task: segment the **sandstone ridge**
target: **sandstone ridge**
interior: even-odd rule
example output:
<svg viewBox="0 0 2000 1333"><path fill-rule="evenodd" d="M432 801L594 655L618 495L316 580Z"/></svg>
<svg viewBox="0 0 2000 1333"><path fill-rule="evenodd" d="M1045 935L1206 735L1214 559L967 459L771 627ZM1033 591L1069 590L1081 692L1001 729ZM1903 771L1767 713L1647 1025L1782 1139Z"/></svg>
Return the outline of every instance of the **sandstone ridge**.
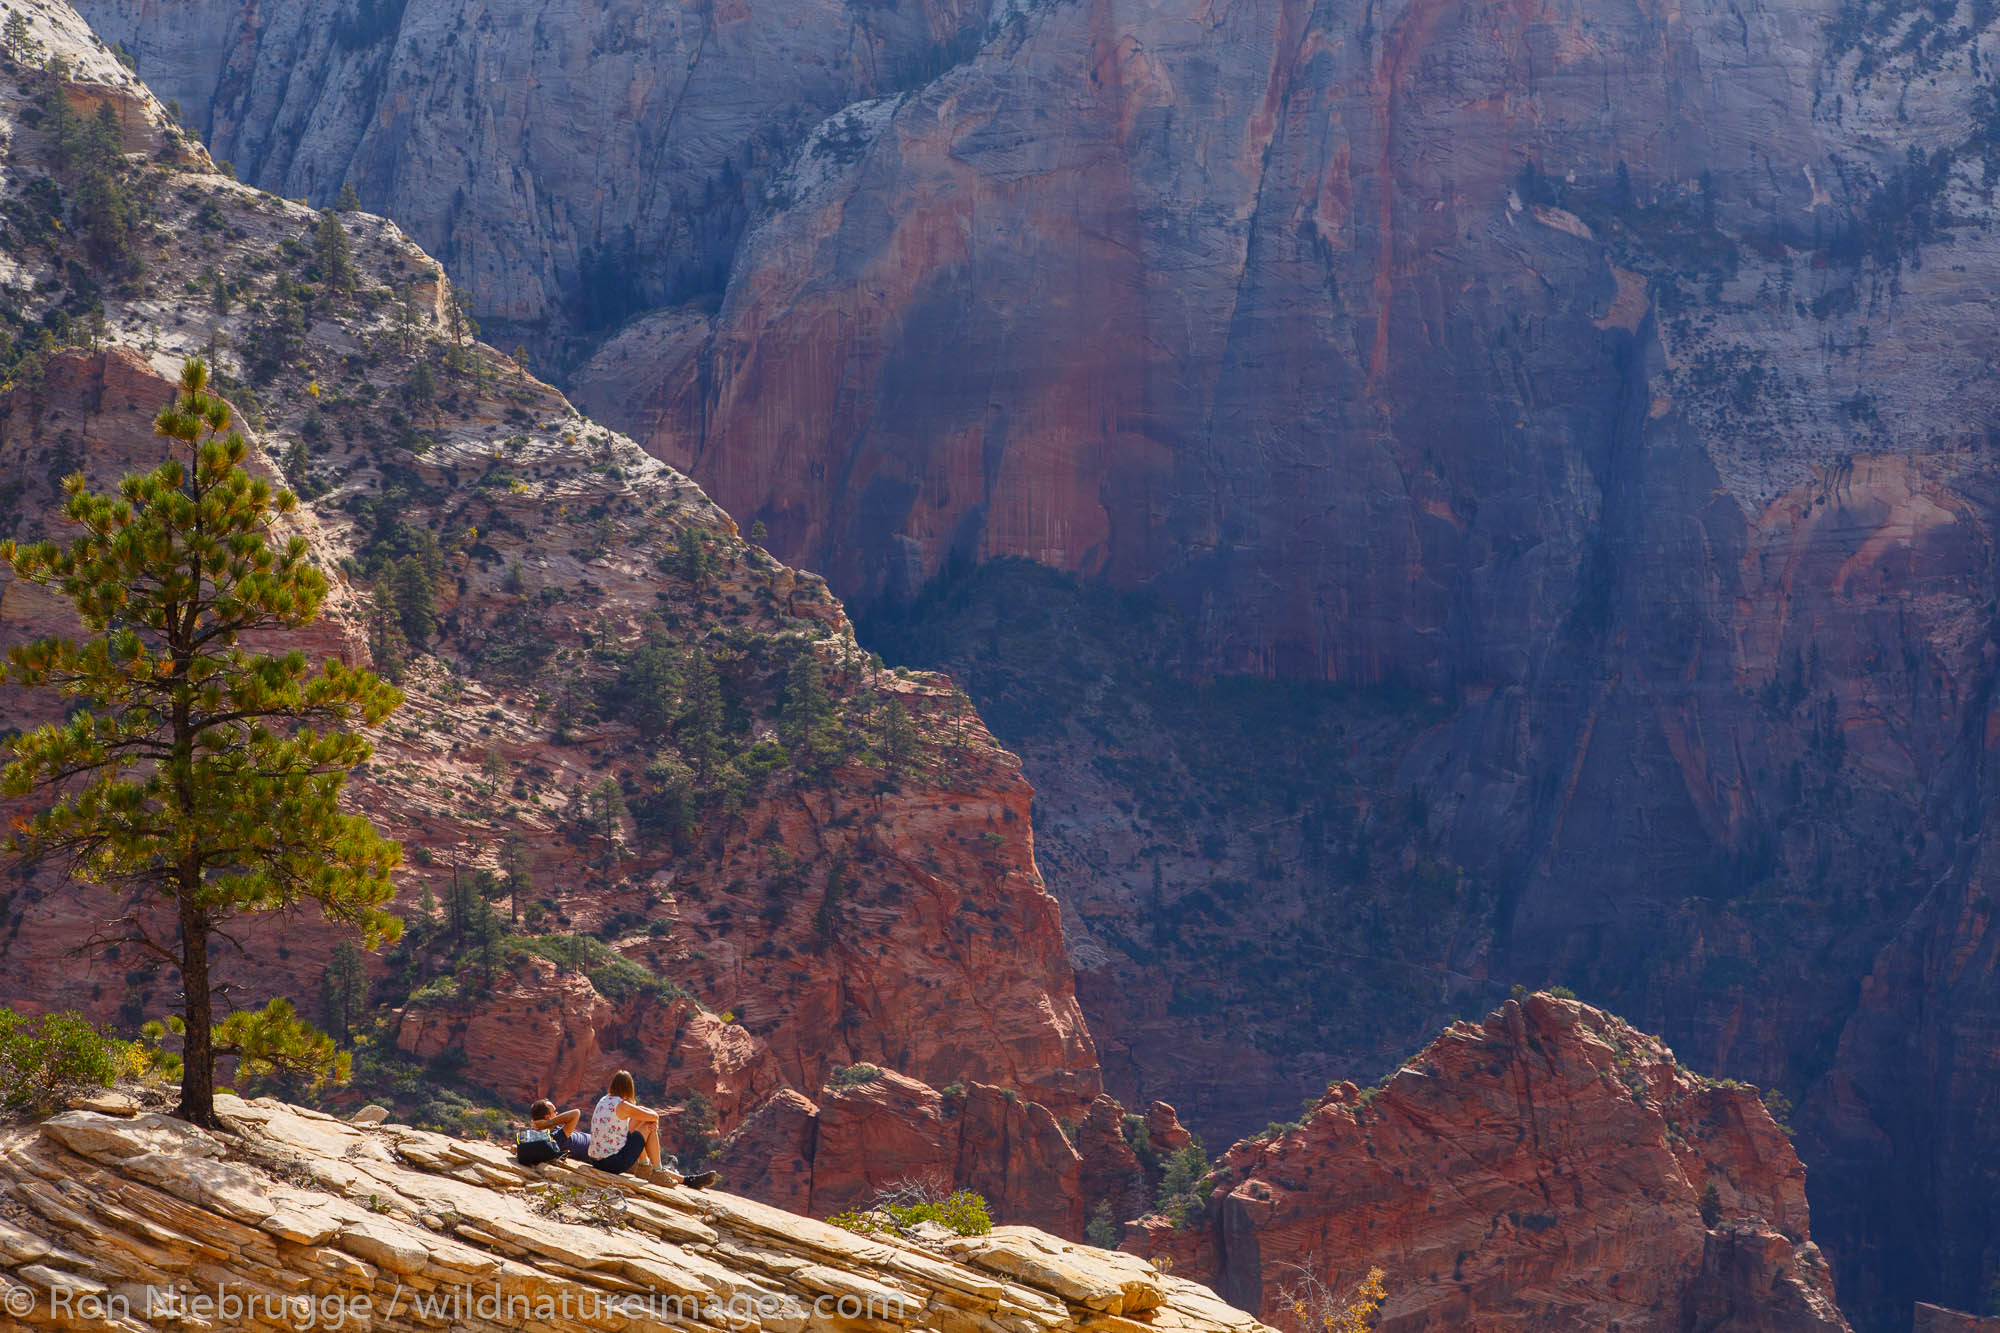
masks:
<svg viewBox="0 0 2000 1333"><path fill-rule="evenodd" d="M1536 994L1507 1002L1481 1023L1457 1022L1375 1090L1339 1083L1298 1123L1234 1145L1216 1175L1202 1226L1180 1230L1158 1216L1133 1229L1127 1248L1177 1258L1175 1269L1210 1281L1236 1304L1278 1314L1302 1271L1320 1272L1337 1289L1379 1266L1389 1277L1383 1332L1522 1333L1615 1328L1780 1333L1845 1333L1828 1267L1809 1235L1804 1169L1754 1088L1693 1075L1660 1041L1576 1000Z"/></svg>
<svg viewBox="0 0 2000 1333"><path fill-rule="evenodd" d="M806 1329L923 1329L946 1333L1259 1333L1265 1327L1198 1286L1133 1257L1070 1244L1025 1227L923 1244L854 1234L723 1193L654 1186L565 1164L525 1170L500 1149L391 1124L364 1127L267 1099L248 1101L219 1097L224 1129L213 1134L161 1115L72 1110L42 1124L0 1131L0 1301L23 1329L179 1327L167 1302L230 1291L245 1303L226 1328L297 1327L297 1310L371 1310L373 1330L624 1329L707 1327L798 1333ZM441 1320L438 1300L464 1302Z"/></svg>

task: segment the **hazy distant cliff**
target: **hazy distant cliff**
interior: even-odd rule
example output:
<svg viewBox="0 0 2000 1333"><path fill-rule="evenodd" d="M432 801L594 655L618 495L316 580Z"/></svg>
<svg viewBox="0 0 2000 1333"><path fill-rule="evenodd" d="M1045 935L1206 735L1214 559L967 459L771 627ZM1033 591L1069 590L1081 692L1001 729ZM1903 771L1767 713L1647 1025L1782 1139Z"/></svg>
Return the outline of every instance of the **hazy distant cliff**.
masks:
<svg viewBox="0 0 2000 1333"><path fill-rule="evenodd" d="M275 6L227 0L109 0L84 14L104 39L124 43L157 96L179 102L185 120L248 182L324 205L350 180L370 207L393 217L449 267L482 316L528 333L602 327L646 306L719 295L744 218L761 201L761 182L807 128L851 100L922 79L969 20L964 0L917 0L887 7L812 0L776 6L690 0L686 3L489 3L484 0L316 0Z"/></svg>

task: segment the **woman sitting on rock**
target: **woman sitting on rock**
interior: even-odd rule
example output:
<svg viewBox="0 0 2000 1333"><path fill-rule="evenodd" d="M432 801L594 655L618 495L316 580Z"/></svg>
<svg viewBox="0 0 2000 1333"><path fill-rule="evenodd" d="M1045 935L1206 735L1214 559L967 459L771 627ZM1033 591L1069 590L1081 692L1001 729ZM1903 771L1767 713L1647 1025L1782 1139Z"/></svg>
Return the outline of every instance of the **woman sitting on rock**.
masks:
<svg viewBox="0 0 2000 1333"><path fill-rule="evenodd" d="M670 1184L684 1183L678 1173L664 1166L661 1162L659 1113L634 1102L635 1082L630 1071L620 1070L611 1077L606 1095L599 1099L593 1110L584 1161L607 1173L623 1173L640 1164L656 1182L664 1178ZM686 1185L701 1189L714 1182L715 1172L705 1172L685 1179Z"/></svg>
<svg viewBox="0 0 2000 1333"><path fill-rule="evenodd" d="M586 1156L590 1143L590 1134L577 1129L582 1114L576 1110L567 1110L558 1114L552 1102L545 1099L534 1102L530 1111L532 1129L549 1132L557 1145L570 1157L579 1158Z"/></svg>

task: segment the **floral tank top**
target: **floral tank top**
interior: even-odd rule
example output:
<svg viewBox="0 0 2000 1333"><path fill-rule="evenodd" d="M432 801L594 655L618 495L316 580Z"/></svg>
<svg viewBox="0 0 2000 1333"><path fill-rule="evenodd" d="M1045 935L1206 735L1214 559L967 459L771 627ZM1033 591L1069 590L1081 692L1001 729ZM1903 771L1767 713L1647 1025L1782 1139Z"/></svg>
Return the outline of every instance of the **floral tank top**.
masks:
<svg viewBox="0 0 2000 1333"><path fill-rule="evenodd" d="M610 1157L625 1146L629 1133L628 1121L616 1114L624 1099L607 1094L599 1099L593 1110L590 1125L590 1142L587 1155L594 1160L602 1160Z"/></svg>

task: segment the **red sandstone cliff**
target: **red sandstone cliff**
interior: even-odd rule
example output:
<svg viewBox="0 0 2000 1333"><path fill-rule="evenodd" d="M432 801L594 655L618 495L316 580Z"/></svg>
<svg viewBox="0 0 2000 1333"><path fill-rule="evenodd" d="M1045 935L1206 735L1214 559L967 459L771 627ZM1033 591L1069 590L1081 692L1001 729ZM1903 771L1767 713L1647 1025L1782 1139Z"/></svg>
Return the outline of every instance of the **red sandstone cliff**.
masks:
<svg viewBox="0 0 2000 1333"><path fill-rule="evenodd" d="M1127 1248L1176 1257L1176 1269L1211 1281L1234 1302L1290 1323L1281 1293L1308 1271L1342 1290L1379 1266L1390 1293L1379 1326L1386 1333L1633 1329L1844 1330L1827 1266L1809 1236L1804 1169L1753 1089L1705 1080L1684 1069L1662 1043L1589 1006L1537 993L1502 1007L1480 1024L1457 1023L1377 1089L1336 1086L1299 1124L1273 1136L1239 1143L1223 1159L1203 1222L1185 1232L1156 1217L1134 1229Z"/></svg>

